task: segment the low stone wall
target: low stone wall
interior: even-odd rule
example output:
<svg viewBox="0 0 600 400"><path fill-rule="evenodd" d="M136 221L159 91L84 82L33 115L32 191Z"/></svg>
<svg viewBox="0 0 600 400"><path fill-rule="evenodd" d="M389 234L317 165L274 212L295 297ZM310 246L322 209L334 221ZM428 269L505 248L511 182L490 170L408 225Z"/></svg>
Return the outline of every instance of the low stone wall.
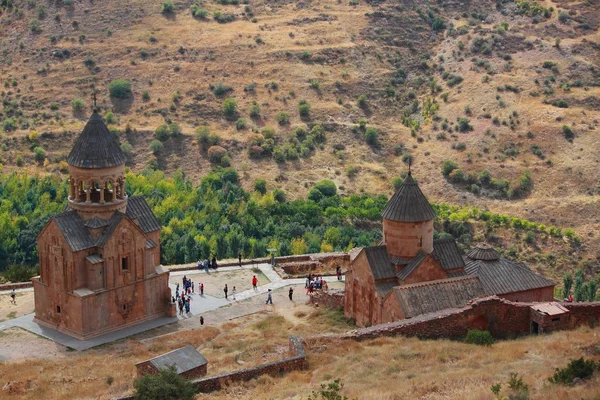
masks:
<svg viewBox="0 0 600 400"><path fill-rule="evenodd" d="M311 273L321 275L328 275L335 276L336 268L341 267L343 271L349 267L350 261L350 257L348 253L342 252L336 252L332 253L325 253L309 254L308 259L304 260L283 261L277 260L279 266L285 275L292 277L305 277Z"/></svg>
<svg viewBox="0 0 600 400"><path fill-rule="evenodd" d="M0 284L0 291L7 291L15 289L16 291L17 289L32 288L34 284L30 281L27 282L12 283L4 284Z"/></svg>
<svg viewBox="0 0 600 400"><path fill-rule="evenodd" d="M233 382L240 382L247 381L265 374L275 376L279 376L290 371L306 369L308 365L306 358L306 354L301 340L295 336L289 337L289 357L282 360L264 364L249 368L221 374L214 376L193 380L192 383L198 393L208 393L214 391L220 390L227 385ZM126 395L112 400L133 400L135 395Z"/></svg>
<svg viewBox="0 0 600 400"><path fill-rule="evenodd" d="M331 289L327 292L321 291L317 291L312 294L309 299L310 304L317 306L321 306L333 309L338 309L344 307L344 290L340 289Z"/></svg>
<svg viewBox="0 0 600 400"><path fill-rule="evenodd" d="M600 325L600 302L582 302L576 303L566 302L562 302L561 305L568 309L570 315L569 324L571 329L583 325L595 326Z"/></svg>

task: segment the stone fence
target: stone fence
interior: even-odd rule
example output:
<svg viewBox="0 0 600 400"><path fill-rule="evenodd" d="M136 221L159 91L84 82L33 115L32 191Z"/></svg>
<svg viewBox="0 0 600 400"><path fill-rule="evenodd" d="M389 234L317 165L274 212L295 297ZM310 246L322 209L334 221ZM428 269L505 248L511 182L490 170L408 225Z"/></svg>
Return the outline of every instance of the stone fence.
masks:
<svg viewBox="0 0 600 400"><path fill-rule="evenodd" d="M304 348L300 339L295 336L289 337L289 357L282 360L263 364L249 368L221 374L209 377L192 380L192 383L198 393L211 393L209 392L220 390L227 385L234 382L241 382L250 380L266 374L274 376L279 376L290 371L306 369L308 365ZM133 400L135 395L128 395L112 400Z"/></svg>
<svg viewBox="0 0 600 400"><path fill-rule="evenodd" d="M3 291L7 291L15 289L20 289L29 288L33 287L33 283L31 281L27 282L10 283L6 284L0 284L0 292Z"/></svg>
<svg viewBox="0 0 600 400"><path fill-rule="evenodd" d="M317 306L321 306L334 309L339 309L344 307L344 289L331 289L326 292L318 290L311 295L309 300L310 304Z"/></svg>

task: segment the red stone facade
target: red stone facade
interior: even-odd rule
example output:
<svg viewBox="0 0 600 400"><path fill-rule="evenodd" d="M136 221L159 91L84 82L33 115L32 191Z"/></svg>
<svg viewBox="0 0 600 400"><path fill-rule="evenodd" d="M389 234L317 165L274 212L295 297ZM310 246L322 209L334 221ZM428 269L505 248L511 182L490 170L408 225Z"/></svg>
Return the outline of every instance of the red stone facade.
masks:
<svg viewBox="0 0 600 400"><path fill-rule="evenodd" d="M411 258L415 256L420 249L429 254L433 251L433 220L418 222L400 222L383 219L383 241L388 247L389 255L407 258Z"/></svg>

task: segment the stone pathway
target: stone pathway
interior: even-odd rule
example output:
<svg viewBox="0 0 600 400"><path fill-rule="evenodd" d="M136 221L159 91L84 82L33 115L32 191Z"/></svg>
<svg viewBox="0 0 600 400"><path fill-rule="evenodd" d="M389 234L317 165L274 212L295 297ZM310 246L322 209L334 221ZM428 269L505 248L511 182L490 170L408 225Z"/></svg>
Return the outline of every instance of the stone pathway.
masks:
<svg viewBox="0 0 600 400"><path fill-rule="evenodd" d="M274 291L287 286L304 284L306 279L282 279L269 263L249 265L231 267L220 267L215 271L211 269L210 274L217 274L221 272L228 272L245 269L259 268L270 282L259 287L255 290L251 289L236 293L236 301L231 296L227 299L207 295L201 296L197 293L192 294L191 313L180 315L176 318L164 317L138 324L91 339L82 341L59 332L39 325L33 322L34 313L0 323L0 331L15 327L19 327L68 347L81 351L118 340L178 321L189 319L200 314L204 314L217 309L228 306L234 303L262 295L266 301L266 294L269 288ZM172 271L171 276L182 276L191 272L188 271ZM174 295L176 284L170 284L171 289ZM18 291L31 291L31 288L16 290Z"/></svg>

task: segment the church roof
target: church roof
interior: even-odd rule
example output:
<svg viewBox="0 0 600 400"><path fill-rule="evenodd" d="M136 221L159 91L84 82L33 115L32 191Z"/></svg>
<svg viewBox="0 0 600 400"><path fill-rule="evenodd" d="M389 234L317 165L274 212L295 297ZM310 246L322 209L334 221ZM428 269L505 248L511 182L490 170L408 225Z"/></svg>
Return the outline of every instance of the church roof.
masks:
<svg viewBox="0 0 600 400"><path fill-rule="evenodd" d="M367 247L363 249L367 259L368 264L373 274L374 280L378 280L394 278L396 276L395 269L391 262L385 245L381 246Z"/></svg>
<svg viewBox="0 0 600 400"><path fill-rule="evenodd" d="M133 196L128 198L126 213L128 217L135 221L144 233L150 233L161 229L161 225L143 196Z"/></svg>
<svg viewBox="0 0 600 400"><path fill-rule="evenodd" d="M436 260L438 260L444 270L449 270L459 268L464 268L465 264L455 240L452 238L448 238L444 239L441 239L434 241L434 249L432 254Z"/></svg>
<svg viewBox="0 0 600 400"><path fill-rule="evenodd" d="M466 265L465 270L469 275L477 275L479 278L487 295L498 295L523 291L552 286L555 286L554 282L539 275L530 270L525 264L511 261L500 257L496 259L487 260L483 259L473 259L470 252L465 258ZM473 255L478 256L479 252Z"/></svg>
<svg viewBox="0 0 600 400"><path fill-rule="evenodd" d="M394 287L393 291L400 306L404 313L406 318L414 317L419 315L438 311L450 308L459 308L465 306L469 300L484 295L484 290L477 276L467 276L457 278L445 279L414 284Z"/></svg>
<svg viewBox="0 0 600 400"><path fill-rule="evenodd" d="M434 219L436 215L434 210L420 189L417 183L409 172L405 180L387 204L382 213L382 217L388 220L402 222L420 222Z"/></svg>
<svg viewBox="0 0 600 400"><path fill-rule="evenodd" d="M67 159L68 164L75 167L84 168L103 168L125 164L126 158L113 134L109 131L101 117L95 110L82 132L76 140L70 153Z"/></svg>
<svg viewBox="0 0 600 400"><path fill-rule="evenodd" d="M468 258L475 260L480 260L491 261L500 259L500 255L494 248L490 247L474 247L468 254Z"/></svg>
<svg viewBox="0 0 600 400"><path fill-rule="evenodd" d="M428 254L421 250L419 250L416 255L412 258L410 262L399 271L397 275L398 279L403 280L407 278L425 259Z"/></svg>
<svg viewBox="0 0 600 400"><path fill-rule="evenodd" d="M94 247L94 241L88 230L85 226L83 220L81 219L76 211L67 211L57 214L52 218L56 223L65 240L71 249L75 252Z"/></svg>
<svg viewBox="0 0 600 400"><path fill-rule="evenodd" d="M93 217L92 219L88 220L84 223L85 226L89 228L98 228L105 227L109 225L108 221L98 217Z"/></svg>

